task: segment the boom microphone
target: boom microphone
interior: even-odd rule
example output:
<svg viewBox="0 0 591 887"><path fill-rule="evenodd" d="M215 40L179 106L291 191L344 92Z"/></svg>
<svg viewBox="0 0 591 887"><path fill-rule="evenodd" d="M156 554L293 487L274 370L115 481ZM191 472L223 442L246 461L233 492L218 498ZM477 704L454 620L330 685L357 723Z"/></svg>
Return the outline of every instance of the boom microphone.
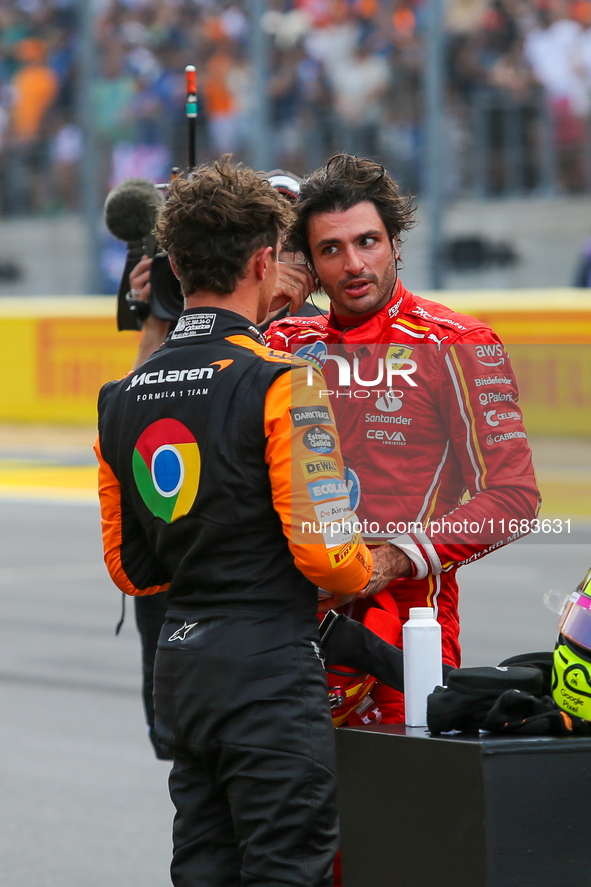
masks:
<svg viewBox="0 0 591 887"><path fill-rule="evenodd" d="M106 198L104 213L105 224L110 233L118 239L130 243L142 241L152 232L164 202L162 194L151 181L141 178L131 178L122 182L113 189Z"/></svg>
<svg viewBox="0 0 591 887"><path fill-rule="evenodd" d="M149 180L141 178L131 178L122 182L109 193L105 202L104 217L106 226L111 234L127 244L127 257L117 296L117 324L119 330L134 330L141 329L143 321L151 311L157 317L175 323L183 308L183 301L178 282L171 269L167 255L157 251L156 239L152 233L165 201L160 189ZM151 258L150 279L152 285L150 304L131 298L129 274L145 254Z"/></svg>

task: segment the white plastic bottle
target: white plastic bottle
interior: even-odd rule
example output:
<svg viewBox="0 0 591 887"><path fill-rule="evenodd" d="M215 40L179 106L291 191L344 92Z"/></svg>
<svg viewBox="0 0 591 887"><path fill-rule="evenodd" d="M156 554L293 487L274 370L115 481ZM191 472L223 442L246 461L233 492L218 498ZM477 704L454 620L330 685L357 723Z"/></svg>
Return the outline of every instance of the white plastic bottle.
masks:
<svg viewBox="0 0 591 887"><path fill-rule="evenodd" d="M437 685L441 685L443 677L442 660L441 625L436 621L433 608L427 607L409 609L409 619L403 627L405 722L407 726L426 726L427 698Z"/></svg>

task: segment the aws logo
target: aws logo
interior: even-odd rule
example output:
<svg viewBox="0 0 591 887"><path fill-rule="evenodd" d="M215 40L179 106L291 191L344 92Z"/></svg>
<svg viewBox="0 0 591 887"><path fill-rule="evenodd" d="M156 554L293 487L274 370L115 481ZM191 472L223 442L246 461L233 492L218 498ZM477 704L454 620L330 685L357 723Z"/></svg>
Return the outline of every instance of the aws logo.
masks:
<svg viewBox="0 0 591 887"><path fill-rule="evenodd" d="M196 439L185 425L174 419L160 419L146 428L137 441L132 460L133 475L139 492L148 509L157 517L170 524L188 513L194 503L199 485L201 466L201 457Z"/></svg>
<svg viewBox="0 0 591 887"><path fill-rule="evenodd" d="M489 367L497 367L505 364L505 352L503 346L497 343L498 344L483 344L475 346L475 352L479 363L484 366ZM488 360L484 360L480 358L488 358Z"/></svg>

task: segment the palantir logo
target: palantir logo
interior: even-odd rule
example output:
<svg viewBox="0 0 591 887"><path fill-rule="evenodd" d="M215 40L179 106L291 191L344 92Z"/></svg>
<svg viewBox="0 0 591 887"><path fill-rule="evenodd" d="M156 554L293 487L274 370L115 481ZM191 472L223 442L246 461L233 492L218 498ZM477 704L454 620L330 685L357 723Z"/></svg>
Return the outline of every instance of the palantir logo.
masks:
<svg viewBox="0 0 591 887"><path fill-rule="evenodd" d="M389 389L380 397L375 402L375 407L383 412L396 412L402 408L403 404L401 399L404 393L400 390Z"/></svg>

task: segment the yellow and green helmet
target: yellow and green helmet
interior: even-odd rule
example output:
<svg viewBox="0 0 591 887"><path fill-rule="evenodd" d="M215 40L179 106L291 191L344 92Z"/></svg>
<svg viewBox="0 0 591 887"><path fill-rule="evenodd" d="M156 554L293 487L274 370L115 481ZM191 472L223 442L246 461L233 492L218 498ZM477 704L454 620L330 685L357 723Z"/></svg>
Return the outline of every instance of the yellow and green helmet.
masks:
<svg viewBox="0 0 591 887"><path fill-rule="evenodd" d="M555 702L559 707L570 715L591 721L591 568L576 590L570 597L560 618L558 639L554 654L552 681L552 694Z"/></svg>

